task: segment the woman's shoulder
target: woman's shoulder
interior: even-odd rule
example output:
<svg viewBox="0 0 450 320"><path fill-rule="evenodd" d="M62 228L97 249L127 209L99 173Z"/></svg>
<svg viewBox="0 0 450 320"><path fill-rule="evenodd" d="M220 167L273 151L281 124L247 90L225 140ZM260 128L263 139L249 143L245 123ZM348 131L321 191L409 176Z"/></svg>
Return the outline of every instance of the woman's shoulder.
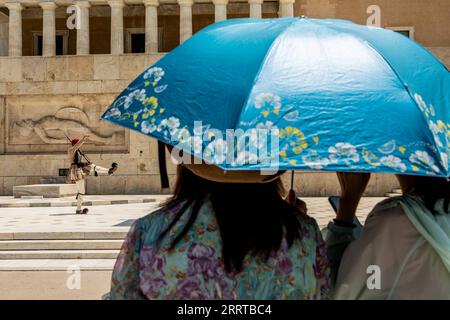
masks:
<svg viewBox="0 0 450 320"><path fill-rule="evenodd" d="M386 199L375 205L373 209L367 217L363 230L367 232L371 231L374 237L379 237L381 238L391 236L396 238L404 236L406 234L417 233L409 220L402 205L403 201L405 200L403 196L399 196Z"/></svg>
<svg viewBox="0 0 450 320"><path fill-rule="evenodd" d="M301 225L302 225L309 228L318 228L318 225L316 219L311 216L310 214L301 212L297 210L294 214Z"/></svg>
<svg viewBox="0 0 450 320"><path fill-rule="evenodd" d="M376 216L383 216L387 213L388 213L392 216L394 214L401 215L399 216L404 215L404 212L401 205L404 200L404 196L397 196L393 197L390 197L381 201L374 206L368 217L368 218L375 215Z"/></svg>
<svg viewBox="0 0 450 320"><path fill-rule="evenodd" d="M399 205L403 198L402 194L397 196L389 197L377 203L374 207L374 209L376 208L381 209L395 207Z"/></svg>
<svg viewBox="0 0 450 320"><path fill-rule="evenodd" d="M299 222L301 231L301 234L303 238L313 239L315 241L320 241L322 240L322 236L319 225L318 224L315 218L307 214L301 213L296 213L296 216Z"/></svg>

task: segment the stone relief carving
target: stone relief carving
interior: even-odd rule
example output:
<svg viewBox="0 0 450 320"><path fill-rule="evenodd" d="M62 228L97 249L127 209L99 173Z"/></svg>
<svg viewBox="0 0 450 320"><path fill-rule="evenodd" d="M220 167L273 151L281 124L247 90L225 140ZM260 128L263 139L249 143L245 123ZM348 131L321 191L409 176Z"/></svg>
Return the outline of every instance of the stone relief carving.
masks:
<svg viewBox="0 0 450 320"><path fill-rule="evenodd" d="M80 137L86 133L90 134L91 138L84 148L87 152L127 152L129 143L128 133L125 129L100 120L100 116L113 97L109 95L81 96L62 95L58 96L29 96L7 97L5 102L6 122L5 153L53 153L66 152L68 141L67 137L71 138Z"/></svg>
<svg viewBox="0 0 450 320"><path fill-rule="evenodd" d="M70 107L58 110L57 115L61 111L71 110L73 113L74 109L80 113L87 121L83 121L50 115L45 116L37 120L27 119L19 121L14 123L12 133L15 135L19 135L25 138L30 137L30 135L36 134L42 141L48 144L67 144L68 140L67 137L80 137L87 133L91 135L90 141L95 144L111 144L115 145L123 143L123 139L119 139L123 136L123 133L117 131L106 135L98 132L94 129L90 128L89 123L89 117L84 111L77 108Z"/></svg>

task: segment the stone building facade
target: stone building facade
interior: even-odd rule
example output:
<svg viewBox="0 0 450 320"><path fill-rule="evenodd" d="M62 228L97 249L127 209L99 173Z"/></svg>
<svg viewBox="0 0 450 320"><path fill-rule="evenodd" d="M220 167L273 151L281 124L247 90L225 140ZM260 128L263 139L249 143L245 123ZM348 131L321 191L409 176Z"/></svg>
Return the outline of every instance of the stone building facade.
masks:
<svg viewBox="0 0 450 320"><path fill-rule="evenodd" d="M78 136L88 131L96 144L88 143L85 148L92 160L107 167L113 160L121 164L117 175L109 177L88 177L87 192L91 194L156 193L160 192L156 141L142 135L99 121L102 111L127 84L142 71L197 31L215 21L239 17L252 17L305 16L323 18L342 18L365 24L371 13L368 9L372 4L380 8L381 26L393 29L415 39L428 48L450 67L450 0L282 0L277 1L249 0L82 0L0 0L0 195L10 195L14 185L60 181L59 170L70 166L65 151L68 146L66 136ZM317 196L337 193L338 185L333 173L303 173L296 176L297 189L305 195ZM393 176L375 175L368 189L368 195L381 195L396 186ZM69 29L67 22L71 15L70 7L77 10L79 20L72 21L80 28ZM175 169L168 159L169 173L172 181Z"/></svg>

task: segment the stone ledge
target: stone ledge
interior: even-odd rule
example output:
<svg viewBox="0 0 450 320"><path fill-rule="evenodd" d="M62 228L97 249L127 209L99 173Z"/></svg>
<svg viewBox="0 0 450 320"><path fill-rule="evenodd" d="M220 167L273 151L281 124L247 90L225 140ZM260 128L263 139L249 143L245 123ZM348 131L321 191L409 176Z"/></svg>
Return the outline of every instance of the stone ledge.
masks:
<svg viewBox="0 0 450 320"><path fill-rule="evenodd" d="M13 194L14 198L21 198L21 196L42 196L45 198L60 198L70 196L75 196L79 192L84 193L85 190L79 190L79 185L75 184L38 184L34 185L13 186ZM28 206L50 206L50 202L30 202Z"/></svg>
<svg viewBox="0 0 450 320"><path fill-rule="evenodd" d="M97 250L15 250L0 250L0 260L42 259L115 259L119 253L119 250L102 250Z"/></svg>
<svg viewBox="0 0 450 320"><path fill-rule="evenodd" d="M126 80L130 81L166 54L164 53L155 53L153 54L130 54L114 55L104 54L80 56L70 55L50 57L36 56L10 57L0 57L0 82L25 82L29 83L63 81L118 80Z"/></svg>
<svg viewBox="0 0 450 320"><path fill-rule="evenodd" d="M0 241L0 251L6 251L13 250L13 251L36 250L116 250L120 249L123 242L123 239L100 239L98 240L25 240L4 240Z"/></svg>
<svg viewBox="0 0 450 320"><path fill-rule="evenodd" d="M42 232L28 231L6 232L0 232L0 240L71 240L123 240L126 236L129 228L125 227L115 227L113 231L112 228L94 230L90 231L52 231Z"/></svg>
<svg viewBox="0 0 450 320"><path fill-rule="evenodd" d="M38 259L26 260L21 259L17 260L0 260L0 271L66 271L76 265L81 270L104 271L109 271L113 270L116 259Z"/></svg>
<svg viewBox="0 0 450 320"><path fill-rule="evenodd" d="M68 95L91 94L112 94L116 95L123 91L134 78L128 79L115 79L93 80L64 81L60 80L50 81L44 81L0 82L0 95L7 96L34 96L39 95L43 96L50 95Z"/></svg>

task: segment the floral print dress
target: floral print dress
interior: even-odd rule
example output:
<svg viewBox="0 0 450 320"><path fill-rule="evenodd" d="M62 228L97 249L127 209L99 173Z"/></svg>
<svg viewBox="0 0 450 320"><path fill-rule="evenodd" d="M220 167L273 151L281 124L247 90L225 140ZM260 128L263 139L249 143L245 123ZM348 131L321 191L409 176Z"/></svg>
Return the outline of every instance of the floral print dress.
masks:
<svg viewBox="0 0 450 320"><path fill-rule="evenodd" d="M257 256L248 255L244 260L242 271L238 273L225 271L221 251L221 238L214 212L209 199L202 206L195 222L186 235L173 249L169 250L171 242L182 229L190 215L185 213L158 245L158 237L165 230L182 206L182 202L177 203L167 209L161 209L136 221L130 230L117 259L113 272L110 299L327 299L330 283L328 266L324 244L316 221L309 217L299 216L303 236L301 241L295 241L289 249L285 238L282 242L280 249L265 261Z"/></svg>

